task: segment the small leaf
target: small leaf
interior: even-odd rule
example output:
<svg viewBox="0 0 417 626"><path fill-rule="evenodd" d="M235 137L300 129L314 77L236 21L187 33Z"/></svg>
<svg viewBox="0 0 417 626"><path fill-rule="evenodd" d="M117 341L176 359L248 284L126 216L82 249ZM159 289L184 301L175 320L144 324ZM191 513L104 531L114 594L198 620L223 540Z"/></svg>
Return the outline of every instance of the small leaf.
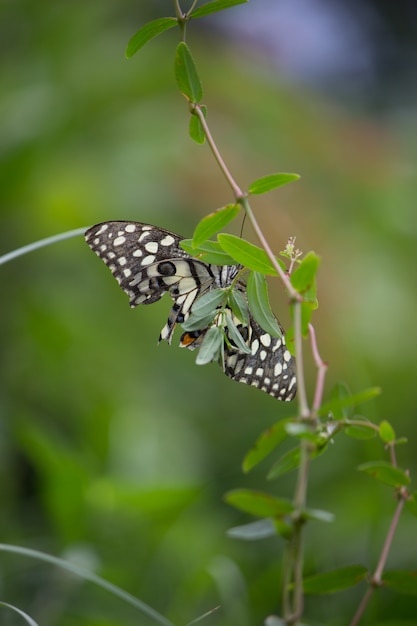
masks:
<svg viewBox="0 0 417 626"><path fill-rule="evenodd" d="M223 332L221 328L213 325L207 332L200 347L196 360L196 365L203 365L212 361L216 361L220 358L224 340Z"/></svg>
<svg viewBox="0 0 417 626"><path fill-rule="evenodd" d="M251 348L247 345L230 315L226 316L227 321L228 335L230 340L235 344L238 351L243 352L247 354L251 354Z"/></svg>
<svg viewBox="0 0 417 626"><path fill-rule="evenodd" d="M228 304L234 314L240 321L246 325L248 325L249 321L248 305L244 295L241 291L237 289L233 289L229 294L228 299Z"/></svg>
<svg viewBox="0 0 417 626"><path fill-rule="evenodd" d="M247 295L250 312L254 318L261 327L266 332L276 337L282 337L282 331L277 320L272 311L269 302L267 284L264 275L257 272L251 272L248 277L247 284Z"/></svg>
<svg viewBox="0 0 417 626"><path fill-rule="evenodd" d="M340 411L346 407L359 405L380 395L381 391L380 387L372 387L347 397L338 397L331 400L327 403L321 406L318 412L318 416L326 416L330 413L340 415Z"/></svg>
<svg viewBox="0 0 417 626"><path fill-rule="evenodd" d="M352 396L351 390L349 388L344 382L339 382L334 385L331 391L331 401L340 401L340 407L336 408L332 411L332 415L334 419L347 419L353 417L354 406L348 402Z"/></svg>
<svg viewBox="0 0 417 626"><path fill-rule="evenodd" d="M333 513L324 510L312 509L308 508L303 511L303 516L308 519L330 523L334 522L335 516Z"/></svg>
<svg viewBox="0 0 417 626"><path fill-rule="evenodd" d="M178 24L177 19L172 17L167 17L163 18L160 18L146 24L134 34L128 43L125 54L126 58L130 58L150 40L168 29L172 28Z"/></svg>
<svg viewBox="0 0 417 626"><path fill-rule="evenodd" d="M247 489L239 489L228 492L224 497L225 501L229 504L240 510L259 517L281 517L289 514L294 510L294 506L287 500L275 498L269 494Z"/></svg>
<svg viewBox="0 0 417 626"><path fill-rule="evenodd" d="M198 116L193 113L190 118L189 133L190 137L197 143L201 145L205 143L205 133L202 125L200 120ZM199 107L203 114L205 119L207 117L207 107L204 105L200 105Z"/></svg>
<svg viewBox="0 0 417 626"><path fill-rule="evenodd" d="M297 174L291 173L278 173L265 176L254 181L249 187L249 194L262 194L276 188L284 185L288 183L299 179L301 177Z"/></svg>
<svg viewBox="0 0 417 626"><path fill-rule="evenodd" d="M278 422L262 433L256 441L254 446L245 457L243 463L243 471L246 473L256 466L274 450L278 447L278 445L288 437L286 426L291 421L287 419Z"/></svg>
<svg viewBox="0 0 417 626"><path fill-rule="evenodd" d="M222 233L218 235L218 240L224 250L238 263L249 269L270 275L278 275L265 251L261 248L230 234ZM280 260L276 259L278 264L285 270L285 264Z"/></svg>
<svg viewBox="0 0 417 626"><path fill-rule="evenodd" d="M362 420L364 425L363 426L355 424L349 425L343 429L344 434L353 439L360 440L365 440L377 437L376 436L376 432L373 424L364 418ZM355 420L359 419L359 416L355 416Z"/></svg>
<svg viewBox="0 0 417 626"><path fill-rule="evenodd" d="M308 327L311 320L313 311L317 308L317 301L314 302L304 301L301 304L301 321L302 333L303 337L307 337L309 332L309 328Z"/></svg>
<svg viewBox="0 0 417 626"><path fill-rule="evenodd" d="M182 328L186 331L200 330L206 328L214 319L218 313L217 307L218 307L226 303L227 293L221 288L215 289L203 295L193 304L190 317L182 323Z"/></svg>
<svg viewBox="0 0 417 626"><path fill-rule="evenodd" d="M175 76L180 90L188 99L191 103L199 103L203 94L200 81L192 55L188 47L184 42L180 42L177 47L175 58Z"/></svg>
<svg viewBox="0 0 417 626"><path fill-rule="evenodd" d="M385 585L397 592L409 595L417 595L417 571L406 571L393 570L383 573L382 579Z"/></svg>
<svg viewBox="0 0 417 626"><path fill-rule="evenodd" d="M410 495L406 502L406 506L408 509L413 515L417 516L417 494L415 491L414 493Z"/></svg>
<svg viewBox="0 0 417 626"><path fill-rule="evenodd" d="M352 587L356 585L366 578L368 573L365 567L358 565L352 565L325 573L305 578L303 581L303 589L306 594L325 594L334 593Z"/></svg>
<svg viewBox="0 0 417 626"><path fill-rule="evenodd" d="M299 466L300 462L301 450L299 446L290 450L286 453L272 466L267 475L267 480L273 480L295 469ZM310 458L312 459L323 454L327 447L326 442L321 445L317 445L315 449L310 452Z"/></svg>
<svg viewBox="0 0 417 626"><path fill-rule="evenodd" d="M382 440L386 443L390 443L394 441L395 441L395 432L392 426L388 421L385 420L380 423L379 428L379 434Z"/></svg>
<svg viewBox="0 0 417 626"><path fill-rule="evenodd" d="M228 537L249 541L255 541L277 535L275 524L271 518L264 518L247 524L231 528L226 533Z"/></svg>
<svg viewBox="0 0 417 626"><path fill-rule="evenodd" d="M190 18L199 18L212 13L219 11L248 2L248 0L214 0L201 6L191 13Z"/></svg>
<svg viewBox="0 0 417 626"><path fill-rule="evenodd" d="M195 315L191 314L189 318L182 323L181 325L184 331L189 332L206 329L207 327L211 325L217 314L217 310L215 310L208 314L203 316Z"/></svg>
<svg viewBox="0 0 417 626"><path fill-rule="evenodd" d="M198 223L195 229L193 237L193 246L197 248L212 236L227 225L232 220L236 217L240 210L240 206L235 204L229 204L206 216Z"/></svg>
<svg viewBox="0 0 417 626"><path fill-rule="evenodd" d="M306 293L308 292L308 298L315 301L316 295L316 284L315 282L316 276L320 262L320 258L313 252L309 252L302 260L301 262L291 275L290 279L292 285L298 292L306 297Z"/></svg>
<svg viewBox="0 0 417 626"><path fill-rule="evenodd" d="M378 481L396 488L410 484L410 479L404 471L391 465L383 460L378 462L370 462L362 464L358 467L358 470L368 473Z"/></svg>
<svg viewBox="0 0 417 626"><path fill-rule="evenodd" d="M219 265L234 265L235 261L231 256L224 252L224 251L218 242L211 241L207 241L197 248L193 247L191 239L185 239L180 241L180 246L191 256L195 258L200 258L207 263Z"/></svg>
<svg viewBox="0 0 417 626"><path fill-rule="evenodd" d="M295 469L299 466L300 462L300 456L301 454L299 445L297 447L290 450L286 453L276 462L272 466L267 475L267 480L272 480L277 478Z"/></svg>
<svg viewBox="0 0 417 626"><path fill-rule="evenodd" d="M223 289L219 288L218 289L214 289L198 298L194 303L191 310L193 315L198 316L204 316L226 303L227 296L227 292Z"/></svg>

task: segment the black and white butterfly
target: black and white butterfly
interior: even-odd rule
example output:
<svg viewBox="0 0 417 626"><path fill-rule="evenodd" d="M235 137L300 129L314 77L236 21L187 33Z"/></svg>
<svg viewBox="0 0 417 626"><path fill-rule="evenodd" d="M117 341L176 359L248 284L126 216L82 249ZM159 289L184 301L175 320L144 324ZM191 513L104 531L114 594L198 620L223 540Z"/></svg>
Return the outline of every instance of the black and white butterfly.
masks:
<svg viewBox="0 0 417 626"><path fill-rule="evenodd" d="M123 290L128 294L131 307L157 302L167 291L174 302L167 321L161 332L159 340L171 341L176 324L185 322L191 314L193 305L201 296L213 290L230 288L232 282L236 282L236 287L245 297L245 284L236 278L242 268L238 265L212 265L191 256L179 246L183 237L158 227L132 221L110 221L95 225L87 230L85 236L88 245L107 265ZM264 331L249 312L247 324L233 316L238 330L245 345L245 351L238 347L239 342L234 342L231 330L225 325L225 339L223 349L223 366L225 374L235 380L258 388L278 399L288 401L294 399L296 392L295 361L286 347L284 333L279 339ZM187 331L181 336L180 345L192 349L200 346L209 327L194 331Z"/></svg>

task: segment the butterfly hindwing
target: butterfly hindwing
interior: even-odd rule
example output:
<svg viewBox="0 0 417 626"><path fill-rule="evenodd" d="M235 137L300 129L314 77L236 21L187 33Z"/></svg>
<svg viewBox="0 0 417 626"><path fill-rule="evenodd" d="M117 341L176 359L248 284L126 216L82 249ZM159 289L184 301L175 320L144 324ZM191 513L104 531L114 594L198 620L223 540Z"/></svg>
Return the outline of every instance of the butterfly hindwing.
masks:
<svg viewBox="0 0 417 626"><path fill-rule="evenodd" d="M230 286L240 270L240 266L215 266L192 257L180 247L182 237L167 230L144 223L121 221L111 221L95 225L87 230L85 235L88 245L106 264L121 287L128 295L131 307L156 302L168 291L174 303L159 338L171 342L176 323L182 323L189 317L193 305L197 298L211 290ZM292 400L296 394L295 363L285 344L285 337L277 338L266 333L249 314L249 323L245 324L237 320L239 333L249 350L239 349L228 334L229 327L225 326L226 340L224 346L224 371L230 378L258 388L281 400ZM208 328L199 331L186 332L181 336L180 345L192 349L200 347ZM240 281L237 286L246 299L244 284Z"/></svg>

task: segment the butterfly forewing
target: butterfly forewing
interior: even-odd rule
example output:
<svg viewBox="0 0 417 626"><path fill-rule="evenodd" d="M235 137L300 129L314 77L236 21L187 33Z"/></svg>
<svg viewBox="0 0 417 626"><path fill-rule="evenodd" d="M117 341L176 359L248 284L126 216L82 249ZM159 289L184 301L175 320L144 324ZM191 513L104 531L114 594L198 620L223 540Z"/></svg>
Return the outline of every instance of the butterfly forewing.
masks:
<svg viewBox="0 0 417 626"><path fill-rule="evenodd" d="M218 266L208 264L189 255L179 245L182 237L164 229L147 224L135 222L113 221L95 225L86 231L86 240L91 249L105 262L123 290L127 293L132 307L157 302L167 291L174 302L167 321L159 337L170 342L177 323L182 323L189 317L193 304L201 295L215 289L230 287L241 268L237 266ZM294 398L296 390L294 361L286 347L284 335L279 339L267 334L250 315L247 325L236 319L241 336L248 349L244 351L229 337L227 325L225 326L224 371L230 378L258 388L279 399L290 400ZM197 331L185 332L181 338L180 345L192 349L201 346L209 327ZM246 299L244 283L237 282L240 297ZM215 316L213 324L219 321Z"/></svg>

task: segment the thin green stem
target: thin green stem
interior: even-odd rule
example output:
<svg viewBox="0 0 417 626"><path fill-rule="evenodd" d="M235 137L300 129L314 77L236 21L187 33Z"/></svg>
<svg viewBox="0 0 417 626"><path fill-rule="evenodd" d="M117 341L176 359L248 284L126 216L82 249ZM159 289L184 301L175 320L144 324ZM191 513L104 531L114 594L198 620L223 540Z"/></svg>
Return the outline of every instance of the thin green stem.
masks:
<svg viewBox="0 0 417 626"><path fill-rule="evenodd" d="M31 252L35 250L61 241L67 239L79 236L85 234L86 228L84 227L55 235L32 243L12 251L0 257L0 265L4 264L18 257Z"/></svg>

